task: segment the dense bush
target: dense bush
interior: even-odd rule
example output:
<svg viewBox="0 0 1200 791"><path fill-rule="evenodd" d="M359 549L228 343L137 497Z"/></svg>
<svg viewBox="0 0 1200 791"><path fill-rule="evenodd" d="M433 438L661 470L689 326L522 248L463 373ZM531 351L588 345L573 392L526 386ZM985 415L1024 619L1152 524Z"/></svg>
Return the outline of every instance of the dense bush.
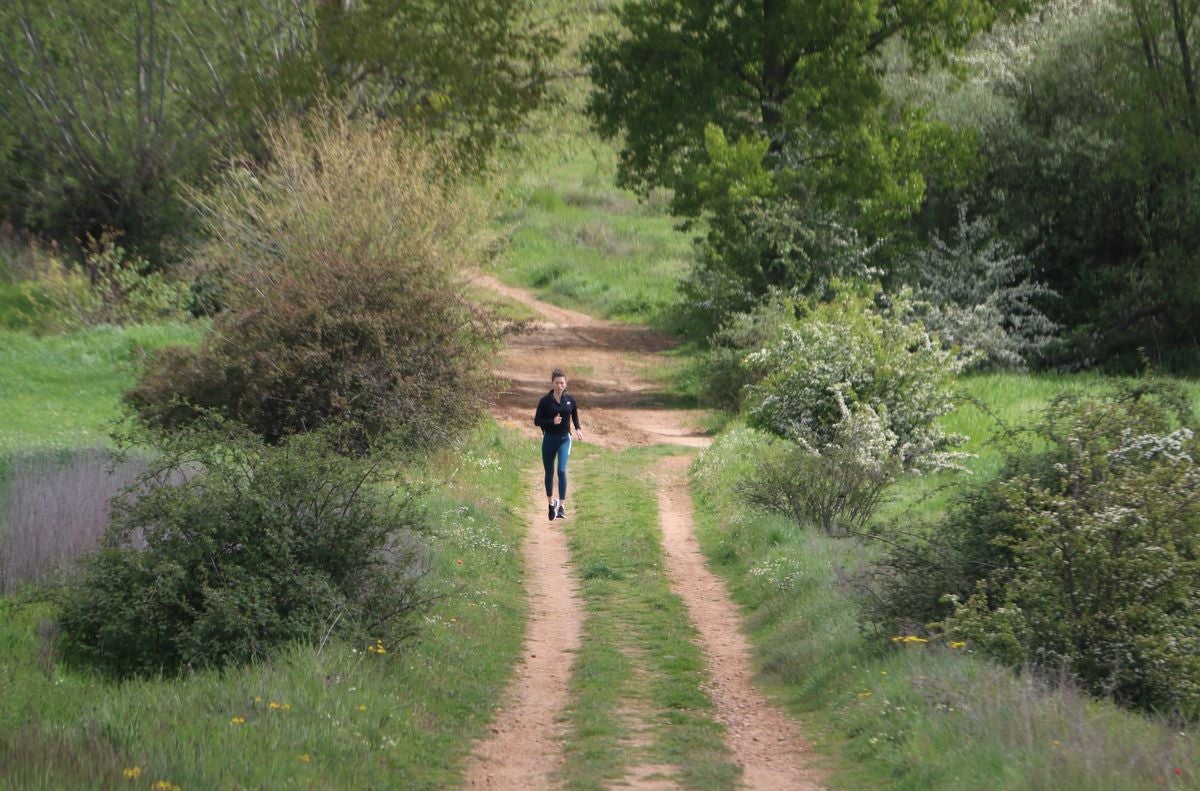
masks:
<svg viewBox="0 0 1200 791"><path fill-rule="evenodd" d="M493 392L489 355L499 337L499 323L465 297L466 280L481 256L480 229L486 226L481 207L441 153L388 130L316 118L275 128L268 140L272 163L264 172L234 171L216 194L199 199L213 240L203 255L222 283L226 306L200 349L175 349L156 358L127 399L147 422L166 428L189 422L205 407L245 423L270 442L337 421L347 450L361 452L380 436L397 434L413 447L436 446L470 427Z"/></svg>
<svg viewBox="0 0 1200 791"><path fill-rule="evenodd" d="M903 310L903 304L881 307L873 303L869 289L843 290L834 301L813 304L810 313L788 327L780 343L748 354L745 363L765 373L762 379L749 387L744 402L752 423L816 452L835 441L847 414L869 409L878 417L880 429L895 434L891 452L906 470L932 470L954 465L959 456L948 449L960 439L946 434L934 421L953 408L952 380L959 366L954 356L918 325L906 324L895 315Z"/></svg>
<svg viewBox="0 0 1200 791"><path fill-rule="evenodd" d="M885 308L873 303L869 290L845 288L828 303L780 299L731 320L717 336L704 368L711 400L729 406L740 405L751 424L780 438L758 453L755 473L744 483L743 492L753 502L836 534L861 527L879 505L887 486L900 474L955 466L960 456L951 449L958 440L935 425L935 419L952 408L951 383L959 361L918 325L904 323L898 316L905 302Z"/></svg>
<svg viewBox="0 0 1200 791"><path fill-rule="evenodd" d="M904 546L886 558L875 577L874 618L890 629L899 621L938 621L947 632L1004 661L1072 672L1089 689L1141 707L1176 711L1190 718L1200 715L1200 468L1200 445L1190 427L1190 409L1184 395L1162 385L1126 388L1100 398L1061 397L1051 404L1036 431L1010 452L1000 477L971 490L934 529L930 540Z"/></svg>
<svg viewBox="0 0 1200 791"><path fill-rule="evenodd" d="M409 632L420 601L423 549L418 537L422 524L406 500L386 493L377 467L330 453L328 438L315 434L296 437L278 447L266 445L245 430L231 426L187 430L156 439L158 458L115 504L102 549L87 558L80 571L59 593L64 656L116 676L165 672L266 658L286 641L321 641L334 635L358 641L396 641Z"/></svg>
<svg viewBox="0 0 1200 791"><path fill-rule="evenodd" d="M970 367L1024 369L1055 336L1058 326L1039 309L1037 302L1055 296L1049 288L1030 279L1031 262L1008 241L996 235L991 221L986 218L968 219L966 206L961 204L953 240L946 242L935 233L926 246L915 252L907 261L907 278L914 291L913 314L930 331L957 348Z"/></svg>

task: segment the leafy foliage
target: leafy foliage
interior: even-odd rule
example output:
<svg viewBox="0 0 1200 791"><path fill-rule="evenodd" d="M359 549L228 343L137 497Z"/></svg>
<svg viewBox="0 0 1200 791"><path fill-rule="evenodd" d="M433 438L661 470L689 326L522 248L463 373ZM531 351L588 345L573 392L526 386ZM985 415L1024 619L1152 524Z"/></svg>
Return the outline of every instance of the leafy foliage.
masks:
<svg viewBox="0 0 1200 791"><path fill-rule="evenodd" d="M482 168L492 150L508 141L530 112L548 100L552 76L548 66L561 45L554 28L529 0L386 0L269 2L234 5L197 0L164 3L153 0L54 0L3 4L0 15L0 216L67 245L110 228L124 232L128 243L159 264L179 260L196 225L180 186L202 187L222 160L242 150L259 157L263 121L302 113L331 100L356 117L397 119L414 132L451 142L459 162Z"/></svg>
<svg viewBox="0 0 1200 791"><path fill-rule="evenodd" d="M499 336L499 323L464 296L465 277L481 255L482 208L464 184L453 180L454 169L443 151L397 135L388 127L369 128L353 122L313 119L278 126L268 138L272 164L262 171L235 171L212 196L199 198L212 240L204 256L226 287L227 310L217 316L201 349L179 348L158 355L127 399L145 420L165 428L186 423L208 408L243 422L271 442L330 423L340 424L346 451L361 452L382 436L394 434L414 448L443 443L472 426L493 391L488 356Z"/></svg>
<svg viewBox="0 0 1200 791"><path fill-rule="evenodd" d="M1094 693L1111 695L1124 703L1196 717L1200 710L1200 544L1200 470L1189 406L1182 394L1164 385L1128 387L1102 398L1061 397L1048 408L1034 435L1011 451L1000 477L968 492L935 528L928 544L917 543L894 552L881 566L874 617L886 623L899 619L940 621L945 631L1006 662L1033 665L1055 672L1064 667Z"/></svg>
<svg viewBox="0 0 1200 791"><path fill-rule="evenodd" d="M952 409L952 378L959 365L951 354L919 326L904 323L891 312L873 305L867 289L844 291L834 301L816 304L810 313L788 328L780 344L749 354L746 363L766 373L760 382L750 385L745 404L752 423L816 452L836 441L847 415L867 410L878 418L880 428L894 435L890 452L906 471L930 470L953 466L958 456L947 449L961 438L948 436L934 421Z"/></svg>
<svg viewBox="0 0 1200 791"><path fill-rule="evenodd" d="M748 310L774 288L816 292L834 277L864 275L871 241L886 237L921 204L927 170L954 171L953 162L966 153L953 129L892 100L883 90L881 55L886 47L903 45L916 69L940 61L1001 15L1025 6L1023 0L956 0L938 3L731 2L643 0L621 6L619 29L593 37L583 54L596 88L587 109L601 135L620 141L618 180L641 191L663 186L674 190L673 211L706 222L699 263L686 289L696 335L708 335L731 312Z"/></svg>
<svg viewBox="0 0 1200 791"><path fill-rule="evenodd" d="M422 546L418 538L422 524L406 501L384 493L380 469L329 452L330 438L311 434L272 448L236 426L218 424L156 437L157 458L115 505L103 548L86 558L79 574L61 588L59 605L65 657L115 676L147 675L263 659L290 641L320 642L335 635L358 641L396 641L413 630L412 617L421 603Z"/></svg>
<svg viewBox="0 0 1200 791"><path fill-rule="evenodd" d="M966 206L960 206L958 224L954 239L948 243L935 234L927 247L919 249L908 262L908 280L914 284L913 315L944 341L956 347L972 367L1023 369L1055 336L1058 326L1039 309L1038 302L1055 295L1047 286L1029 280L1030 262L1007 241L995 236L991 221L985 217L968 220Z"/></svg>
<svg viewBox="0 0 1200 791"><path fill-rule="evenodd" d="M993 218L998 233L1023 242L1018 251L1029 257L1040 279L1062 297L1046 307L1049 316L1065 327L1068 343L1052 362L1132 368L1140 364L1139 347L1162 365L1190 366L1195 360L1194 316L1200 303L1197 268L1197 195L1200 130L1196 107L1197 64L1193 58L1200 22L1177 1L1123 0L1084 4L1064 1L1044 29L1032 24L989 43L976 58L981 73L975 90L984 94L965 110L950 101L940 115L958 126L978 129L983 168L969 187L948 189L933 197L933 211L943 215L943 229L953 226L953 207L965 198L982 214Z"/></svg>

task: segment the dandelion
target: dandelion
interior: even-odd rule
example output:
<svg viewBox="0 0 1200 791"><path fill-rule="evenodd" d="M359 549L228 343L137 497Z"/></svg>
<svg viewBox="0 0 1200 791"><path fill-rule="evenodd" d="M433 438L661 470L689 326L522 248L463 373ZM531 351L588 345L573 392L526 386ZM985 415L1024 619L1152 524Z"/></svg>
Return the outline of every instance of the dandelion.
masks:
<svg viewBox="0 0 1200 791"><path fill-rule="evenodd" d="M287 703L281 703L274 701L268 702L268 709L273 710L280 710L285 711L290 710L291 706Z"/></svg>
<svg viewBox="0 0 1200 791"><path fill-rule="evenodd" d="M361 704L356 707L358 711L363 712L367 711L367 706Z"/></svg>
<svg viewBox="0 0 1200 791"><path fill-rule="evenodd" d="M966 647L966 642L962 641L951 641L948 646L953 649L960 649Z"/></svg>
<svg viewBox="0 0 1200 791"><path fill-rule="evenodd" d="M127 779L137 779L142 773L142 768L138 766L134 766L123 769L123 776Z"/></svg>
<svg viewBox="0 0 1200 791"><path fill-rule="evenodd" d="M152 791L181 791L180 787L166 780L157 780L151 787Z"/></svg>
<svg viewBox="0 0 1200 791"><path fill-rule="evenodd" d="M905 635L903 636L894 636L890 639L895 643L906 643L904 644L919 643L921 644L929 642L927 639L914 635Z"/></svg>
<svg viewBox="0 0 1200 791"><path fill-rule="evenodd" d="M304 763L311 763L311 756L307 753L303 753L298 756L299 760Z"/></svg>
<svg viewBox="0 0 1200 791"><path fill-rule="evenodd" d="M858 698L864 699L869 697L873 694L870 691L864 690L858 693Z"/></svg>
<svg viewBox="0 0 1200 791"><path fill-rule="evenodd" d="M245 718L241 716L233 716L230 720L230 724L234 726L239 726L245 723Z"/></svg>
<svg viewBox="0 0 1200 791"><path fill-rule="evenodd" d="M383 645L381 640L376 640L375 644L367 647L367 651L380 655L387 653L387 652Z"/></svg>

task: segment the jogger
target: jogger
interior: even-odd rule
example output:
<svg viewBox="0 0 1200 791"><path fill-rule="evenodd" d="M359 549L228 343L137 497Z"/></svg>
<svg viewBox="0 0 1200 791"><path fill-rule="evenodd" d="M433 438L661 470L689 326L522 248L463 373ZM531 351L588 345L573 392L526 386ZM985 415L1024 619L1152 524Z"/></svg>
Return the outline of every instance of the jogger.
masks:
<svg viewBox="0 0 1200 791"><path fill-rule="evenodd" d="M567 379L563 370L556 368L551 374L553 389L539 400L533 422L543 430L542 455L545 472L545 486L548 505L548 516L550 520L565 518L565 502L567 494L567 467L572 441L570 430L573 423L576 433L576 438L582 441L582 434L577 406L574 398L566 393ZM558 498L554 497L554 474L558 474Z"/></svg>

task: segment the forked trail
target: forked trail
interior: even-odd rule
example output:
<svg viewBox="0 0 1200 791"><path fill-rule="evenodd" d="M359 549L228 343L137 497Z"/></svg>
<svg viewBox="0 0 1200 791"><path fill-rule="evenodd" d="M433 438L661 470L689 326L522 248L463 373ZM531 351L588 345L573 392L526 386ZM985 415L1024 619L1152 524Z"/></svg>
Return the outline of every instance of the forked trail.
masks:
<svg viewBox="0 0 1200 791"><path fill-rule="evenodd" d="M496 369L510 385L495 409L495 418L536 436L531 419L534 404L548 389L549 371L556 366L566 366L584 418L585 440L613 450L658 443L700 447L709 440L689 423L689 413L663 408L654 404L644 373L658 364L670 341L652 330L605 322L537 300L484 274L476 282L530 306L540 316L537 329L512 340ZM545 518L540 467L531 470L530 517L524 553L531 608L523 655L488 738L477 745L466 779L467 787L530 790L556 787L555 775L563 763L561 713L567 707L572 660L580 645L584 613L564 534ZM753 689L749 644L740 630L737 611L720 580L708 571L692 531L691 500L686 473L687 457L666 458L658 469L659 507L666 564L674 592L685 602L705 655L710 679L708 689L746 789L822 789L814 755L797 727ZM658 776L642 782L635 766L620 785L624 788L672 788Z"/></svg>

